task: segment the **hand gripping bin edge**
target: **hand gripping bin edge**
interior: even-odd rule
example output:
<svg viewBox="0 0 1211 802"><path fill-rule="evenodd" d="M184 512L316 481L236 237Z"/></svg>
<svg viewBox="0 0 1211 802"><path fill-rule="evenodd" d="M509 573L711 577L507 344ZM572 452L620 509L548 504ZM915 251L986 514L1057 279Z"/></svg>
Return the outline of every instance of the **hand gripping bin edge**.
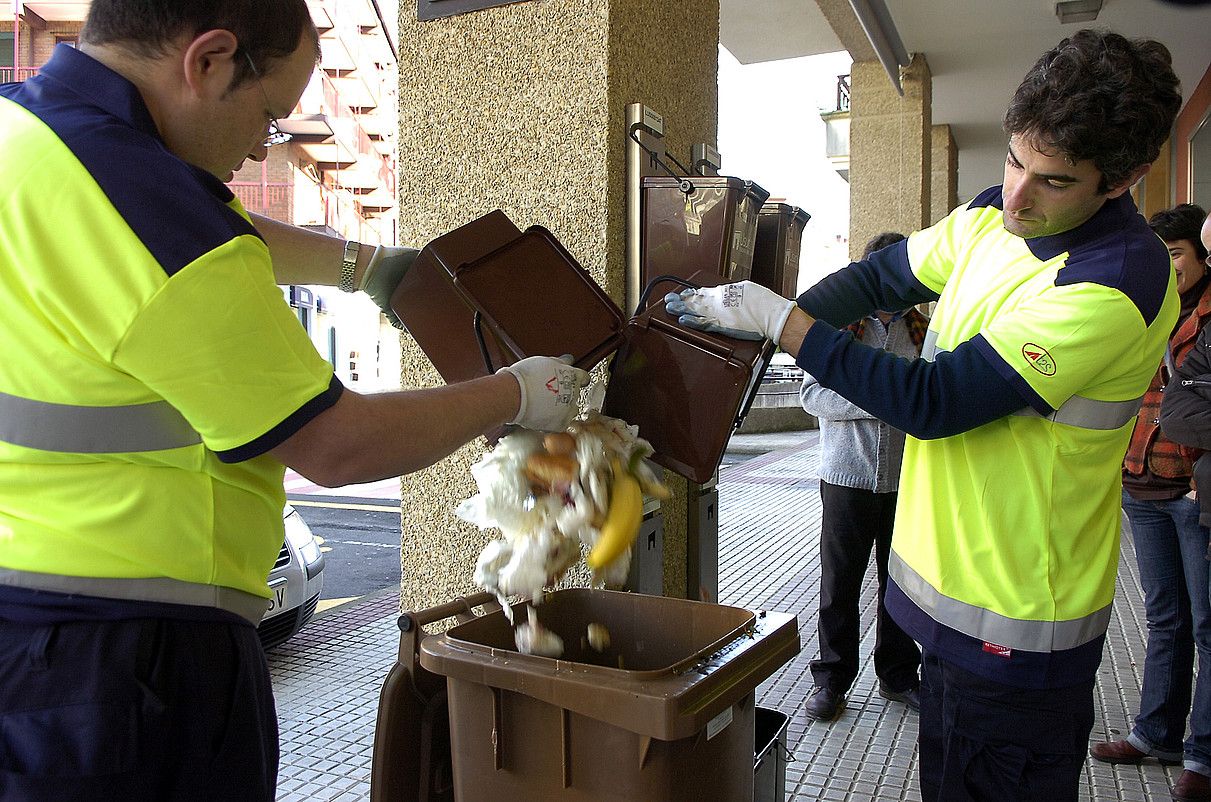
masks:
<svg viewBox="0 0 1211 802"><path fill-rule="evenodd" d="M520 800L674 802L726 799L741 802L752 798L755 688L800 651L795 617L656 596L573 588L548 594L538 609L543 624L565 639L565 660L517 653L511 627L500 611L459 625L420 643L420 664L428 671L447 676L455 793L460 802ZM601 656L580 643L588 622L603 623L611 632L611 647ZM518 604L515 615L525 616L524 604Z"/></svg>

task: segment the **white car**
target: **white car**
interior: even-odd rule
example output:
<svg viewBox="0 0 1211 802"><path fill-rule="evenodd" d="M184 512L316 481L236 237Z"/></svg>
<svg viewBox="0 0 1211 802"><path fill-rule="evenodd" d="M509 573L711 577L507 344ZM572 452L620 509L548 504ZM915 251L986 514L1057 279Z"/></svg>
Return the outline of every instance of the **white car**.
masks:
<svg viewBox="0 0 1211 802"><path fill-rule="evenodd" d="M258 627L258 633L264 649L269 649L279 645L294 635L313 617L322 591L325 560L318 543L306 522L290 504L286 504L284 510L285 537L283 545L268 577L268 583L272 593L266 613Z"/></svg>

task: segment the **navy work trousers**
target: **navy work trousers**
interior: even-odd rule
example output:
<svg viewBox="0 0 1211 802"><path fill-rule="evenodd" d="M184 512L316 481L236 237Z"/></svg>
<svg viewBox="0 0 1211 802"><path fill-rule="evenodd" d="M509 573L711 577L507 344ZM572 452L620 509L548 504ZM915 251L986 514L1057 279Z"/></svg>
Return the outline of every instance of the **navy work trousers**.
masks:
<svg viewBox="0 0 1211 802"><path fill-rule="evenodd" d="M264 655L253 626L227 622L137 619L32 625L0 620L0 802L73 802L221 800L273 802L278 760L278 733L269 675Z"/></svg>
<svg viewBox="0 0 1211 802"><path fill-rule="evenodd" d="M1023 689L987 680L944 661L927 649L923 654L919 732L919 770L923 802L988 802L1011 799L1017 802L1076 802L1094 718L1093 678L1065 688Z"/></svg>

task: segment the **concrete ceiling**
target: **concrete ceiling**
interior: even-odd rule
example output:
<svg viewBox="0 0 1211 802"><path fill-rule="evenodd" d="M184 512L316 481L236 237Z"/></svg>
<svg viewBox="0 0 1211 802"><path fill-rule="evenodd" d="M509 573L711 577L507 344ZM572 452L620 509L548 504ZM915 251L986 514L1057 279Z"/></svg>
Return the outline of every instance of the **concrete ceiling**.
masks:
<svg viewBox="0 0 1211 802"><path fill-rule="evenodd" d="M1095 22L1061 24L1054 13L1055 0L967 0L945 3L938 0L884 0L908 52L925 54L933 75L933 123L950 123L959 151L959 196L963 201L1001 180L1005 143L1000 120L1013 91L1034 61L1063 37L1083 27L1107 28L1127 36L1153 38L1165 43L1173 54L1175 67L1187 97L1211 63L1211 4L1184 6L1161 0L1106 0ZM744 64L835 51L840 39L830 31L816 0L721 0L721 43ZM818 0L827 9L830 0Z"/></svg>

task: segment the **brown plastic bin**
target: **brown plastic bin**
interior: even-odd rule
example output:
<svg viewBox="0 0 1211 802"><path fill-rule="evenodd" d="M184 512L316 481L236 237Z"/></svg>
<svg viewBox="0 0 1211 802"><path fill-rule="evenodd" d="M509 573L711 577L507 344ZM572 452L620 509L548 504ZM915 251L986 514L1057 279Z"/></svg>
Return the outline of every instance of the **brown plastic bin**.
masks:
<svg viewBox="0 0 1211 802"><path fill-rule="evenodd" d="M692 802L710 799L749 802L754 792L755 687L798 653L800 646L795 617L664 597L574 588L549 594L538 609L541 622L563 638L566 652L562 660L521 654L514 648L512 627L500 611L458 625L420 643L420 663L427 671L447 677L454 797L460 802L551 800L555 802ZM610 632L611 647L599 655L580 642L588 623L603 623ZM525 606L518 604L514 615L526 616Z"/></svg>
<svg viewBox="0 0 1211 802"><path fill-rule="evenodd" d="M447 384L479 377L530 356L571 354L575 365L589 370L615 349L622 329L622 313L551 233L538 225L522 232L498 209L434 240L425 247L392 296L391 307Z"/></svg>
<svg viewBox="0 0 1211 802"><path fill-rule="evenodd" d="M811 215L800 208L783 203L767 203L761 208L757 223L757 232L750 279L788 298L796 298L800 254L803 231Z"/></svg>
<svg viewBox="0 0 1211 802"><path fill-rule="evenodd" d="M660 275L672 275L702 286L710 286L748 279L751 272L759 211L770 194L755 183L728 176L695 176L684 179L654 176L642 179L642 282L644 286Z"/></svg>
<svg viewBox="0 0 1211 802"><path fill-rule="evenodd" d="M475 311L454 286L452 277L459 266L477 259L516 239L521 233L502 211L497 210L437 238L425 246L392 295L390 306L446 383L452 384L490 374L484 356L476 337ZM493 332L481 327L490 362L497 368L516 360L506 358Z"/></svg>
<svg viewBox="0 0 1211 802"><path fill-rule="evenodd" d="M653 444L653 461L701 485L709 482L719 465L733 431L742 423L774 351L773 342L743 340L686 329L665 313L663 305L653 305L627 323L622 344L612 363L603 412L638 426L640 435Z"/></svg>
<svg viewBox="0 0 1211 802"><path fill-rule="evenodd" d="M575 365L589 370L617 348L623 324L621 311L561 243L545 227L533 226L488 254L455 269L453 285L480 314L509 358L505 365L529 356L571 354Z"/></svg>
<svg viewBox="0 0 1211 802"><path fill-rule="evenodd" d="M424 627L452 617L460 621L472 621L474 608L481 607L486 612L501 610L493 595L483 592L418 612L405 612L399 617L400 643L397 660L385 678L381 692L375 734L371 772L371 802L455 802L446 687L445 678L426 671L419 663L419 646L427 635Z"/></svg>

